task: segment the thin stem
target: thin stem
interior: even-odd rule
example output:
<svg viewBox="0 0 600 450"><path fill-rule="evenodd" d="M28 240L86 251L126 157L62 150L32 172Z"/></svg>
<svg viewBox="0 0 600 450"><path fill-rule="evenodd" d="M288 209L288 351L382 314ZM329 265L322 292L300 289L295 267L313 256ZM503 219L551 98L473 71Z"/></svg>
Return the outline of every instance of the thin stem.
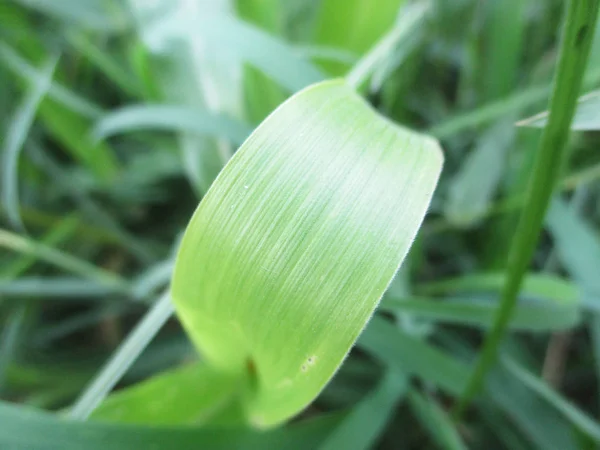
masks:
<svg viewBox="0 0 600 450"><path fill-rule="evenodd" d="M486 338L483 347L470 378L455 410L455 415L458 419L483 384L487 374L496 361L498 349L512 315L523 279L534 253L542 226L544 217L566 156L566 144L592 41L600 0L571 0L569 4L552 95L549 108L549 121L543 132L536 155L524 206L509 252L507 278L502 292L500 305L495 318L493 326Z"/></svg>
<svg viewBox="0 0 600 450"><path fill-rule="evenodd" d="M115 386L143 351L173 313L173 307L168 289L157 301L115 352L96 377L88 386L75 403L67 415L72 419L79 420L86 420L94 410Z"/></svg>

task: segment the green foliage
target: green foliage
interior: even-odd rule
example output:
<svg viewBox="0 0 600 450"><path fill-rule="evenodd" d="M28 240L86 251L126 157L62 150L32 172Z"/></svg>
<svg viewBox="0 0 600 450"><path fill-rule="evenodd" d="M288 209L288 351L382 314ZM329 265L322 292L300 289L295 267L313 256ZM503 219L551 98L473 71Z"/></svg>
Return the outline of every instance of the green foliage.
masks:
<svg viewBox="0 0 600 450"><path fill-rule="evenodd" d="M600 246L598 96L600 85L600 31L596 1L360 0L9 0L0 3L0 449L66 449L279 448L588 450L597 447L600 367ZM428 139L422 133L440 140L445 164L416 242L411 241L428 199L418 200L419 182L431 186L435 175L405 166ZM490 370L475 371L480 343L492 331L499 358ZM474 374L482 388L463 416L454 414ZM269 380L294 374L293 395L276 396ZM231 324L218 321L244 313L244 339L230 333ZM274 428L259 432L251 419L266 411ZM412 145L385 143L387 135L409 137ZM408 232L388 247L385 236L400 236L391 230ZM300 90L336 75L347 81L331 81ZM527 217L515 231L519 210ZM411 243L400 270L387 285ZM536 147L545 155L535 165ZM378 161L377 152L394 158ZM174 286L177 316L170 295Z"/></svg>

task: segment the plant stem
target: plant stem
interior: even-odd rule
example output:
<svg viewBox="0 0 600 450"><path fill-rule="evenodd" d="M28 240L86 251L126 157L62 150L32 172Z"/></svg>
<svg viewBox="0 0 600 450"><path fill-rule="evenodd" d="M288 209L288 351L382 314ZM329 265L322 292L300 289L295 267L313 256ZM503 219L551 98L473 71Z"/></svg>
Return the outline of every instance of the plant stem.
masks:
<svg viewBox="0 0 600 450"><path fill-rule="evenodd" d="M542 134L529 183L524 206L509 252L506 284L503 288L501 300L492 328L486 338L472 374L454 412L456 418L460 417L471 400L477 394L483 383L488 372L496 361L497 353L513 311L522 282L535 250L547 208L562 168L566 153L566 144L592 41L600 0L571 0L569 3L552 94L549 107L549 121Z"/></svg>

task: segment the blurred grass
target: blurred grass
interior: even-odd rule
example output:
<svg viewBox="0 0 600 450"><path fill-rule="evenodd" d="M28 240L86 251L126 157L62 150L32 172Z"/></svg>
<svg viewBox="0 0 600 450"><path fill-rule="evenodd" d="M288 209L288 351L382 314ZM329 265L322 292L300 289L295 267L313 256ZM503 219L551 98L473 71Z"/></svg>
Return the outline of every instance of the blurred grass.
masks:
<svg viewBox="0 0 600 450"><path fill-rule="evenodd" d="M514 126L514 122L546 110L564 16L564 4L561 0L488 2L473 0L433 0L429 2L308 0L80 1L11 0L0 3L0 104L3 202L0 217L0 392L4 401L59 411L72 403L145 314L150 301L169 283L173 249L199 199L247 133L292 92L318 79L343 75L416 6L429 12L417 22L404 23L411 31L374 65L375 72L362 90L373 106L397 123L431 133L442 140L447 163L425 225L403 268L358 344L327 389L299 419L302 423L262 436L244 430L224 433L207 428L157 430L144 428L139 441L170 448L173 443L249 448L319 447L414 449L429 448L594 449L600 412L599 287L600 159L597 121L572 135L565 143L570 156L532 260L501 355L512 362L495 368L465 419L453 424L447 417L465 386L484 329L489 326L504 281L507 250L541 130ZM112 443L128 449L137 430L93 423L73 424L1 403L0 444L50 449L54 438L65 448L101 448ZM188 362L192 353L178 324L169 320L157 335L116 387L120 388ZM600 88L600 30L587 30L593 42L582 94ZM558 325L569 328L570 343L559 350L549 344ZM86 432L116 433L103 443L90 444ZM544 382L542 368L550 362L565 369ZM574 191L586 193L578 210L568 208ZM60 55L53 72L43 66L56 55ZM326 418L328 412L341 410L345 416ZM24 228L14 228L17 210Z"/></svg>

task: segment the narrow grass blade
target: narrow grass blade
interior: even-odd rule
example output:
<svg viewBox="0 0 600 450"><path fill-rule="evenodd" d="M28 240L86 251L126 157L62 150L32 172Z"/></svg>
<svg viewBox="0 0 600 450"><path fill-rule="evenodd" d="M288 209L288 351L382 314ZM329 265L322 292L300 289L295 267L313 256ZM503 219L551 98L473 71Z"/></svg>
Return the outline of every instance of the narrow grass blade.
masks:
<svg viewBox="0 0 600 450"><path fill-rule="evenodd" d="M500 292L506 281L507 273L487 273L485 274L473 274L432 282L424 283L417 286L417 290L420 294L431 295L437 295L453 293L473 293ZM536 274L530 273L525 278L521 292L522 296L546 300L559 305L579 304L582 299L577 285L563 278L548 274Z"/></svg>
<svg viewBox="0 0 600 450"><path fill-rule="evenodd" d="M571 130L582 131L600 130L600 91L594 91L582 96L579 100L571 126ZM520 126L542 128L546 126L548 122L548 112L546 111L524 120L518 122L517 125Z"/></svg>
<svg viewBox="0 0 600 450"><path fill-rule="evenodd" d="M120 346L94 379L80 396L68 413L70 419L85 420L104 399L139 356L167 320L171 317L173 309L169 293L165 292L157 301Z"/></svg>
<svg viewBox="0 0 600 450"><path fill-rule="evenodd" d="M99 46L92 40L82 33L72 32L67 33L67 39L74 49L84 56L93 64L117 86L129 95L135 98L142 98L143 96L139 85L134 76L121 66L124 64L108 52Z"/></svg>
<svg viewBox="0 0 600 450"><path fill-rule="evenodd" d="M8 281L0 280L0 295L17 298L39 298L46 299L75 300L103 299L110 294L121 293L120 289L91 281L74 278L52 277L53 278L33 277L20 277L19 279Z"/></svg>
<svg viewBox="0 0 600 450"><path fill-rule="evenodd" d="M508 277L502 293L500 305L494 325L486 338L482 350L466 388L457 408L459 414L476 394L483 383L486 375L496 360L497 350L513 311L521 285L536 246L546 210L558 179L566 153L565 146L588 56L600 4L600 0L572 0L569 4L552 99L550 103L550 114L549 125L544 129L531 176L525 205L509 251Z"/></svg>
<svg viewBox="0 0 600 450"><path fill-rule="evenodd" d="M80 222L76 216L72 215L64 218L41 238L41 242L47 246L54 247L65 241L74 234ZM26 272L32 266L36 263L37 259L34 254L23 254L16 260L6 265L0 269L0 279L4 281L14 279Z"/></svg>
<svg viewBox="0 0 600 450"><path fill-rule="evenodd" d="M411 375L415 375L422 379L432 383L447 392L456 395L464 388L468 370L467 366L451 356L423 341L404 333L395 325L376 315L361 336L358 342L359 347L375 357L390 368Z"/></svg>
<svg viewBox="0 0 600 450"><path fill-rule="evenodd" d="M5 247L24 254L34 255L38 258L56 266L62 269L114 288L124 293L129 293L129 283L121 278L117 275L95 266L87 262L48 246L10 232L5 230L0 230L0 247Z"/></svg>
<svg viewBox="0 0 600 450"><path fill-rule="evenodd" d="M389 369L384 375L378 386L359 403L350 412L319 448L319 450L336 450L340 449L357 450L372 448L388 422L391 418L399 402L406 392L408 385L408 379L402 374Z"/></svg>
<svg viewBox="0 0 600 450"><path fill-rule="evenodd" d="M489 208L504 173L506 154L515 137L513 124L509 121L500 121L480 136L475 146L468 155L460 168L453 177L448 188L448 198L445 205L445 215L449 222L461 227L467 227L475 224Z"/></svg>
<svg viewBox="0 0 600 450"><path fill-rule="evenodd" d="M380 307L384 311L407 313L413 316L431 320L435 322L487 328L493 324L494 315L497 309L497 302L484 300L469 300L451 299L437 300L424 298L414 299L403 299L385 298ZM581 321L581 309L578 303L551 304L550 302L521 302L517 306L509 324L511 330L529 331L533 332L540 331L563 330L577 326Z"/></svg>
<svg viewBox="0 0 600 450"><path fill-rule="evenodd" d="M443 123L435 125L428 130L428 133L440 139L446 139L459 134L462 132L493 121L512 113L518 113L518 111L535 104L548 98L553 88L549 85L540 85L531 87L507 97L493 102L471 111L455 115ZM584 86L591 88L597 86L600 81L600 70L596 70L587 75L584 81Z"/></svg>
<svg viewBox="0 0 600 450"><path fill-rule="evenodd" d="M412 388L408 395L409 403L413 412L417 417L422 426L427 430L429 434L441 449L448 450L467 450L467 448L454 424L446 413L434 399Z"/></svg>
<svg viewBox="0 0 600 450"><path fill-rule="evenodd" d="M371 75L375 70L393 51L395 47L405 40L418 29L424 26L425 19L430 7L430 3L426 2L420 2L408 6L403 9L396 22L386 34L354 65L346 77L348 83L356 88L360 87Z"/></svg>
<svg viewBox="0 0 600 450"><path fill-rule="evenodd" d="M369 318L411 244L427 208L441 168L442 155L436 142L425 136L414 134L376 115L346 84L336 80L313 85L287 101L263 122L238 151L202 201L186 230L176 262L172 286L173 300L186 331L208 362L230 373L244 373L256 379L248 393L246 406L249 420L257 426L272 426L292 416L313 400L335 372Z"/></svg>
<svg viewBox="0 0 600 450"><path fill-rule="evenodd" d="M152 427L90 422L83 423L70 421L29 408L0 402L0 447L9 449L66 450L150 450L196 450L200 447L215 450L229 450L237 448L252 450L262 450L270 448L283 448L293 450L303 450L316 447L339 422L342 416L331 416L303 422L293 426L262 433L243 428Z"/></svg>
<svg viewBox="0 0 600 450"><path fill-rule="evenodd" d="M577 428L592 438L598 443L600 443L600 424L594 420L571 403L562 397L542 380L539 379L510 359L504 359L503 363L510 373L518 379L530 389L554 407L559 413L565 417Z"/></svg>
<svg viewBox="0 0 600 450"><path fill-rule="evenodd" d="M157 375L133 386L116 392L107 397L93 413L90 418L94 420L151 425L197 425L205 423L234 401L241 386L240 380L228 376L202 363L193 363Z"/></svg>
<svg viewBox="0 0 600 450"><path fill-rule="evenodd" d="M63 106L76 113L88 118L97 118L103 113L101 108L73 92L64 86L54 81L48 89L48 96ZM39 84L44 78L44 74L34 67L22 57L11 47L0 41L0 59L5 65L9 69L17 76L34 85Z"/></svg>
<svg viewBox="0 0 600 450"><path fill-rule="evenodd" d="M27 92L22 102L18 107L13 118L8 124L2 150L2 199L7 212L8 218L15 228L23 228L19 210L18 187L18 160L23 146L34 120L39 105L49 88L51 84L55 69L58 62L58 56L54 56L47 61L41 71L42 76Z"/></svg>
<svg viewBox="0 0 600 450"><path fill-rule="evenodd" d="M18 305L10 311L2 330L0 333L0 395L4 394L4 390L7 370L19 346L21 340L22 330L28 310L27 305Z"/></svg>
<svg viewBox="0 0 600 450"><path fill-rule="evenodd" d="M92 133L95 139L103 139L118 134L146 130L159 130L208 135L227 138L237 145L243 142L251 131L250 127L239 121L212 113L182 106L158 105L134 105L125 107L110 113L97 122Z"/></svg>
<svg viewBox="0 0 600 450"><path fill-rule="evenodd" d="M582 448L576 441L572 427L542 399L525 386L502 367L492 373L488 380L486 392L494 404L482 401L478 409L482 412L491 410L495 406L510 420L511 428L520 432L529 442L528 449L533 448L544 450L574 450Z"/></svg>

